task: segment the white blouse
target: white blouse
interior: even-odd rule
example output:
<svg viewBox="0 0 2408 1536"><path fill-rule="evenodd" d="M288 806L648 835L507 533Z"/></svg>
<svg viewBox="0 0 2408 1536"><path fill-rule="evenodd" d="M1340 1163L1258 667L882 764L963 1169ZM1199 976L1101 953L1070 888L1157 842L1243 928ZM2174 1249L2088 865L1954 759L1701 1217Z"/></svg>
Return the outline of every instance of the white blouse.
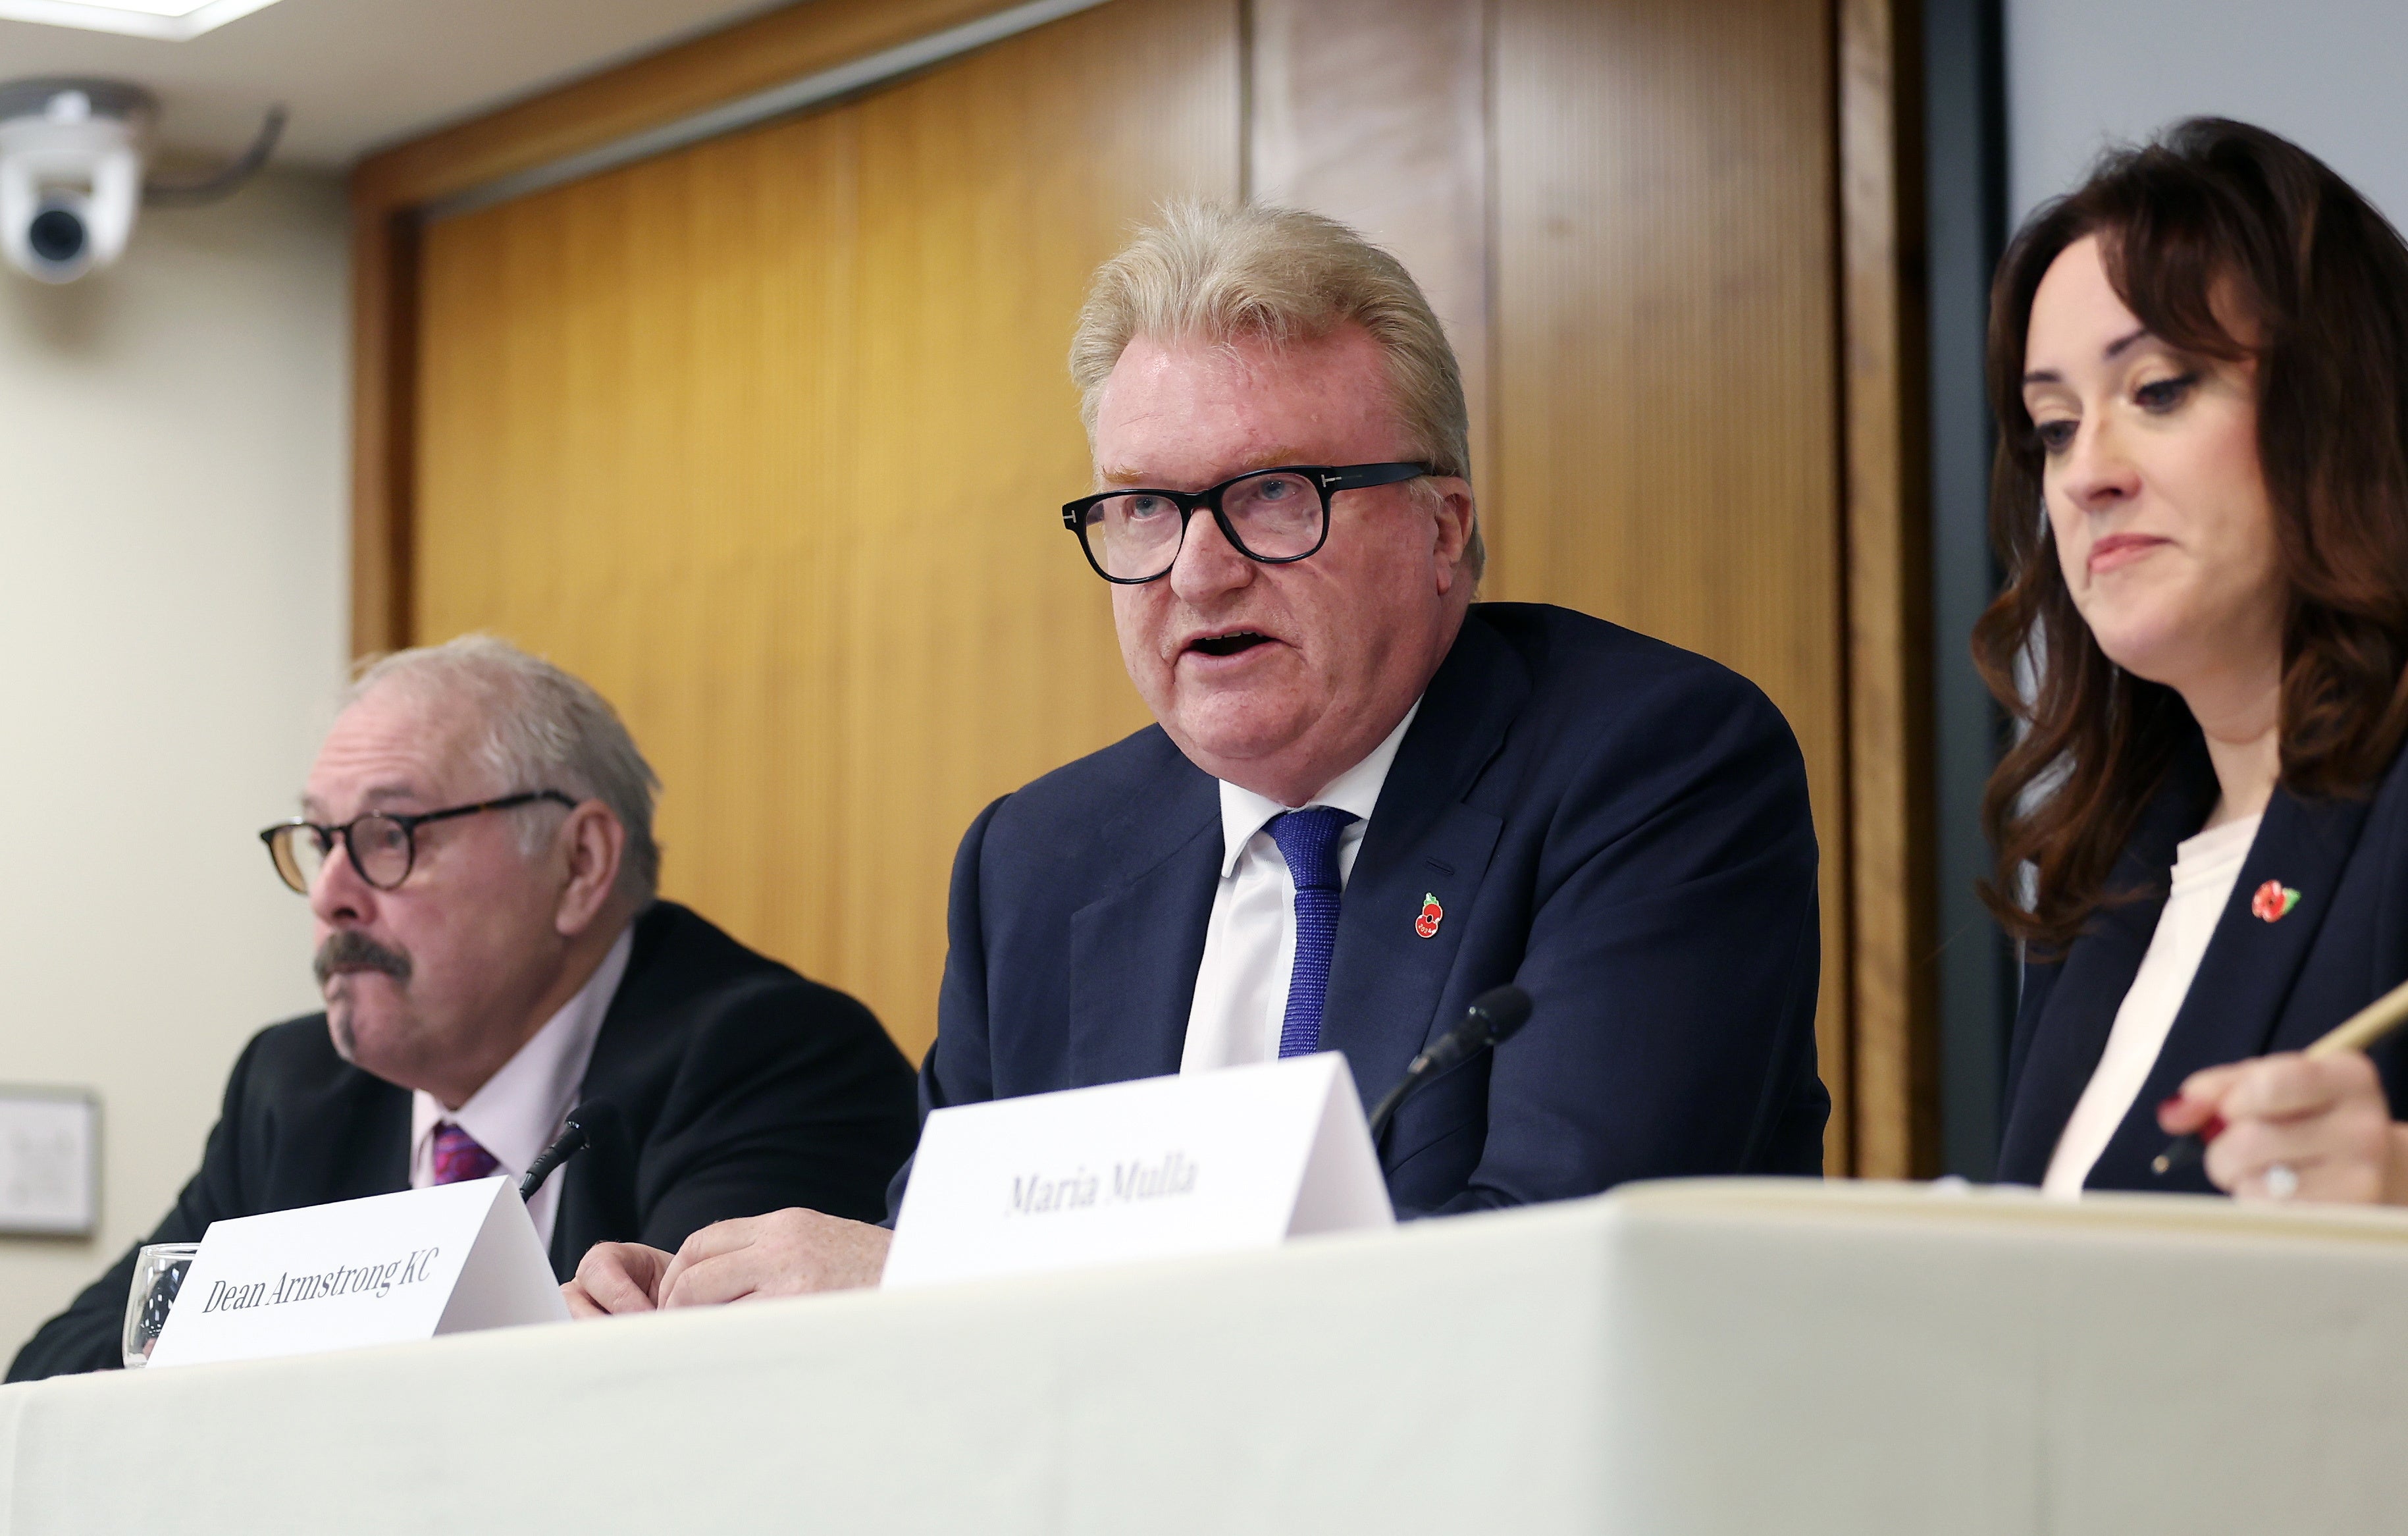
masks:
<svg viewBox="0 0 2408 1536"><path fill-rule="evenodd" d="M2123 1122L2152 1070L2230 896L2262 818L2254 816L2204 830L2178 845L2167 899L2144 957L2119 1008L2101 1058L2057 1143L2042 1184L2043 1193L2067 1199L2078 1197L2095 1163Z"/></svg>

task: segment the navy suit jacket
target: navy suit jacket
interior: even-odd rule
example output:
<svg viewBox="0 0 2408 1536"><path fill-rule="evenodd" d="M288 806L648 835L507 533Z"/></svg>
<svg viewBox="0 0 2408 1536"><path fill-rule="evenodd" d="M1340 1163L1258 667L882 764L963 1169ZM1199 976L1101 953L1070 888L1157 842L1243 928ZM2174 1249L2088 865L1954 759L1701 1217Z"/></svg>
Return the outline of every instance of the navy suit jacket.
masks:
<svg viewBox="0 0 2408 1536"><path fill-rule="evenodd" d="M2371 797L2311 800L2276 788L2203 957L2149 1077L2085 1184L2087 1188L2213 1192L2199 1164L2159 1179L2147 1165L2168 1143L2154 1111L2194 1070L2262 1055L2301 1049L2408 975L2408 754L2401 754ZM2193 739L2145 811L2109 880L2112 896L2058 959L2025 966L2023 995L2010 1050L2007 1111L1998 1176L2003 1182L2037 1184L2104 1050L2116 1012L2139 969L2164 905L2177 844L2199 830L2218 792L2203 744ZM2393 1042L2373 1051L2397 1118L2408 1115L2408 1077ZM2251 914L2252 895L2269 880L2300 892L2297 906L2272 923Z"/></svg>
<svg viewBox="0 0 2408 1536"><path fill-rule="evenodd" d="M1815 847L1802 759L1784 720L1755 686L1714 663L1589 617L1548 606L1475 605L1399 747L1344 890L1323 1026L1324 1045L1343 1052L1368 1102L1484 990L1512 981L1535 999L1531 1022L1505 1045L1436 1078L1395 1116L1379 1150L1400 1214L1447 1213L1586 1195L1628 1179L1684 1174L1819 1171L1828 1098L1816 1073L1813 1026L1819 963ZM920 1071L920 1110L1178 1072L1224 850L1217 784L1153 726L991 804L966 834L954 868L939 1036ZM1415 931L1427 895L1444 911L1433 937Z"/></svg>

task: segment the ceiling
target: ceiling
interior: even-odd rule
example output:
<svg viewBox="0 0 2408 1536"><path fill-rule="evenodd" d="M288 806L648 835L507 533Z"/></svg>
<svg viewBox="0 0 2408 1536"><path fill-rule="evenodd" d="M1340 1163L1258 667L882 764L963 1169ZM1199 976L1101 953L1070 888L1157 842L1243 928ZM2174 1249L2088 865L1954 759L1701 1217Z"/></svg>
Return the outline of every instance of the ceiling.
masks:
<svg viewBox="0 0 2408 1536"><path fill-rule="evenodd" d="M163 98L159 137L172 150L227 154L246 145L268 105L285 103L291 119L276 162L332 169L347 166L361 154L782 4L787 0L284 0L188 41L163 41L0 20L0 80L64 74L104 76L145 86Z"/></svg>

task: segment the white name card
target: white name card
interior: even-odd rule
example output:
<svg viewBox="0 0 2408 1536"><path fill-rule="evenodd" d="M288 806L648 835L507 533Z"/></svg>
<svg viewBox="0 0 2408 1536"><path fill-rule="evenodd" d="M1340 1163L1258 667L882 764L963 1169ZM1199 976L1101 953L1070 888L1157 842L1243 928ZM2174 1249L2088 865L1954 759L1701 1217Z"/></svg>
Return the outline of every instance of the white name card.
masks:
<svg viewBox="0 0 2408 1536"><path fill-rule="evenodd" d="M265 1357L408 1341L484 1328L566 1319L568 1314L540 1242L510 1179L497 1177L211 1223L151 1354L150 1367Z"/></svg>
<svg viewBox="0 0 2408 1536"><path fill-rule="evenodd" d="M1275 1246L1290 1235L1393 1226L1394 1216L1352 1076L1341 1055L1326 1053L1278 1062L1019 1098L936 1111L925 1122L882 1284L896 1288L1077 1266Z"/></svg>

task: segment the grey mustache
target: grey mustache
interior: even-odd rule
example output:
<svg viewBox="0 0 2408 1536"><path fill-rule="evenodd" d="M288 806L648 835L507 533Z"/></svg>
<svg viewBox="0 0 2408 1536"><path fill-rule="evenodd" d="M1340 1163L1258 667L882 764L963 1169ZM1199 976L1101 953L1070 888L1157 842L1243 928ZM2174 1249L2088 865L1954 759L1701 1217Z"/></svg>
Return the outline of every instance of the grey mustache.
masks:
<svg viewBox="0 0 2408 1536"><path fill-rule="evenodd" d="M414 969L407 953L384 946L355 930L337 930L322 943L313 961L313 972L322 989L337 971L368 969L382 971L406 985Z"/></svg>

